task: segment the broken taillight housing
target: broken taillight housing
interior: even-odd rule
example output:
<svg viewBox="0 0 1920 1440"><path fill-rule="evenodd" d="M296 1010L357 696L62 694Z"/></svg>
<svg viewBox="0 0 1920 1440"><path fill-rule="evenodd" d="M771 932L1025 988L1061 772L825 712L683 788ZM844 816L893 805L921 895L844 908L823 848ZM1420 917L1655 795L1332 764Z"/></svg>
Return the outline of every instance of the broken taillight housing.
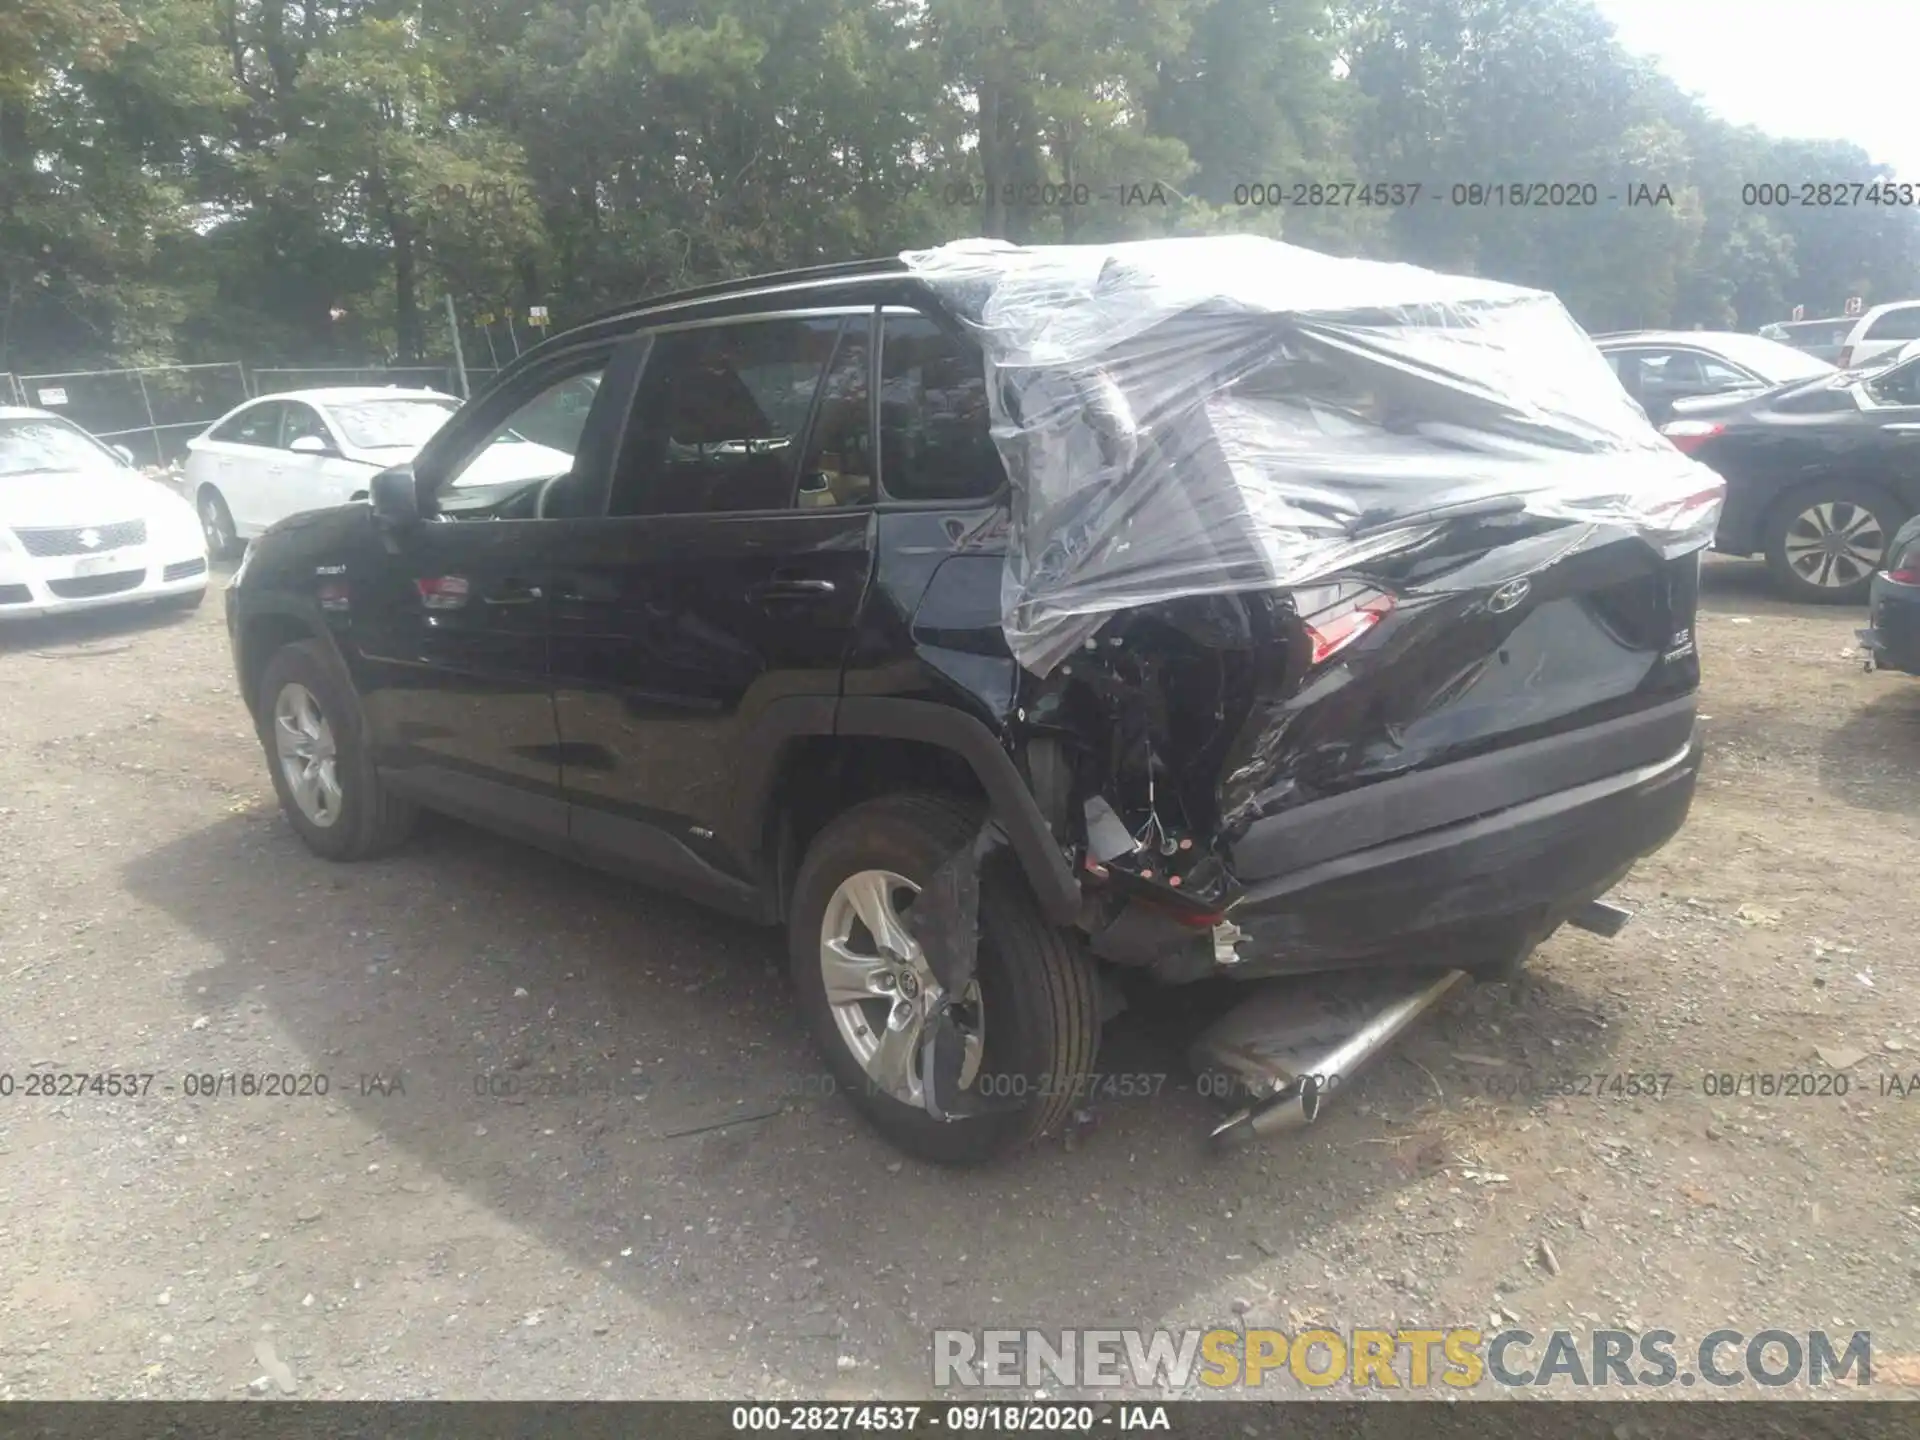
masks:
<svg viewBox="0 0 1920 1440"><path fill-rule="evenodd" d="M1311 643L1310 665L1318 666L1348 647L1379 624L1395 607L1395 597L1390 594L1364 585L1346 585L1294 592L1295 605Z"/></svg>

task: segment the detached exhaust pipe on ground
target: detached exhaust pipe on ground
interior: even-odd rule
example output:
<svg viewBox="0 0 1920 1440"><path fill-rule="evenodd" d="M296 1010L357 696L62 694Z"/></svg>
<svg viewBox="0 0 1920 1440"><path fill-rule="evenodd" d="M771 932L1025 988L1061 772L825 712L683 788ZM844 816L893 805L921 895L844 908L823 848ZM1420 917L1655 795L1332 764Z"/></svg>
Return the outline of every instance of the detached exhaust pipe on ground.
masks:
<svg viewBox="0 0 1920 1440"><path fill-rule="evenodd" d="M1414 977L1416 988L1397 990L1384 997L1301 998L1281 988L1257 997L1230 1014L1195 1045L1196 1069L1203 1074L1227 1071L1262 1096L1211 1131L1214 1145L1236 1149L1259 1138L1311 1125L1331 1092L1347 1085L1359 1070L1431 1007L1469 978L1467 971L1456 969Z"/></svg>

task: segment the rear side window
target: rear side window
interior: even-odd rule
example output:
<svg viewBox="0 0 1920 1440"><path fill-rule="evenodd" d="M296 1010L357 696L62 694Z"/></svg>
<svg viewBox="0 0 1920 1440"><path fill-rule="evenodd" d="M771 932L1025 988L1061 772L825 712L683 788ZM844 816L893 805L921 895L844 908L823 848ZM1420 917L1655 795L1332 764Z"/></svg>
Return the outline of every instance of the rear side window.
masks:
<svg viewBox="0 0 1920 1440"><path fill-rule="evenodd" d="M1876 404L1906 407L1920 405L1920 359L1898 365L1875 376L1866 382L1866 390Z"/></svg>
<svg viewBox="0 0 1920 1440"><path fill-rule="evenodd" d="M289 448L298 438L309 437L318 439L331 447L332 439L318 412L307 404L295 402L285 402L283 425L279 443L284 448Z"/></svg>
<svg viewBox="0 0 1920 1440"><path fill-rule="evenodd" d="M1004 472L991 437L984 360L977 351L956 341L931 321L921 316L889 315L883 319L881 356L880 445L882 484L890 499L915 501L980 499L996 494L1004 483Z"/></svg>
<svg viewBox="0 0 1920 1440"><path fill-rule="evenodd" d="M1920 306L1905 306L1885 313L1871 322L1863 338L1876 341L1889 340L1907 340L1920 338Z"/></svg>
<svg viewBox="0 0 1920 1440"><path fill-rule="evenodd" d="M777 510L792 507L800 475L799 446L836 349L843 316L756 320L664 332L655 339L610 503L612 514L680 514Z"/></svg>
<svg viewBox="0 0 1920 1440"><path fill-rule="evenodd" d="M1776 412L1795 414L1845 413L1859 408L1851 392L1845 388L1824 386L1784 396L1770 406Z"/></svg>
<svg viewBox="0 0 1920 1440"><path fill-rule="evenodd" d="M279 443L279 431L284 405L280 402L268 402L253 407L234 415L210 432L208 438L224 442L267 447L277 447Z"/></svg>

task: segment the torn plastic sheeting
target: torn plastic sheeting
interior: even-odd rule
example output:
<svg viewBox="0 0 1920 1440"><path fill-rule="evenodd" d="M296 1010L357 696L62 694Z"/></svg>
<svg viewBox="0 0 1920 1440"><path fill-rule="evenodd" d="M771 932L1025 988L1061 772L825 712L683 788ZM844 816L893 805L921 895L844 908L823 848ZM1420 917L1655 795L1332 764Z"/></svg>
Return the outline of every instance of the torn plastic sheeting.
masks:
<svg viewBox="0 0 1920 1440"><path fill-rule="evenodd" d="M965 1058L965 1040L951 1012L954 1005L963 1003L976 977L979 930L979 902L982 868L988 858L1008 843L997 822L987 821L970 844L958 850L933 872L904 916L907 927L924 952L943 993L937 1009L929 1016L920 1057L922 1088L928 1112L937 1119L952 1119L994 1108L981 1097L960 1090Z"/></svg>
<svg viewBox="0 0 1920 1440"><path fill-rule="evenodd" d="M1661 437L1557 299L1545 292L1407 266L1332 257L1256 237L1224 236L1093 246L1022 247L974 240L904 255L905 264L975 328L986 356L995 440L1015 489L1002 621L1015 656L1032 672L1045 676L1116 611L1192 595L1305 585L1425 542L1455 513L1505 508L1588 527L1637 533L1669 557L1706 545L1717 519L1721 481Z"/></svg>

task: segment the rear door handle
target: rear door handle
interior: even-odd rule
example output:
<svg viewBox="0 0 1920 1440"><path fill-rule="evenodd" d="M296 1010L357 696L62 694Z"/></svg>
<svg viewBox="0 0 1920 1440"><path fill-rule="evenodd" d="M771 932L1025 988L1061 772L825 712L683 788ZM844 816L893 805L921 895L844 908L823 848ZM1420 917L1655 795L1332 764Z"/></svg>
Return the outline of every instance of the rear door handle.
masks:
<svg viewBox="0 0 1920 1440"><path fill-rule="evenodd" d="M770 580L751 587L748 593L749 599L758 603L793 602L821 600L835 593L835 586L832 581L821 579L797 579Z"/></svg>

